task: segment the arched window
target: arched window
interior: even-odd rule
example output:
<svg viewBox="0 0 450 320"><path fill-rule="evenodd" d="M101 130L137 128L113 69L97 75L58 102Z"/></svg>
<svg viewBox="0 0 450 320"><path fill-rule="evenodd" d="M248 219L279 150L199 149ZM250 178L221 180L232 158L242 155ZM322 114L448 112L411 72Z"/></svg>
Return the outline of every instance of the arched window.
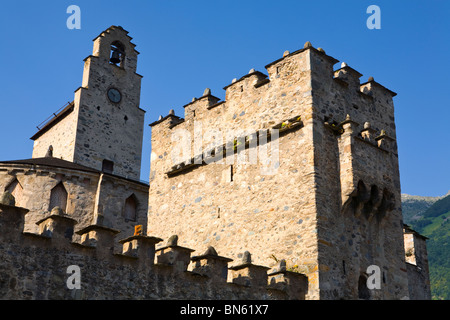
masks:
<svg viewBox="0 0 450 320"><path fill-rule="evenodd" d="M22 202L23 194L23 188L22 186L16 178L15 180L11 182L5 190L6 191L7 191L14 196L15 200L15 204L18 208L19 207L24 204Z"/></svg>
<svg viewBox="0 0 450 320"><path fill-rule="evenodd" d="M127 198L125 202L124 213L124 218L129 221L136 221L137 213L137 200L134 194Z"/></svg>
<svg viewBox="0 0 450 320"><path fill-rule="evenodd" d="M61 208L64 212L66 211L68 194L64 186L61 182L51 190L50 202L49 206L49 210L50 212L53 208L57 207Z"/></svg>
<svg viewBox="0 0 450 320"><path fill-rule="evenodd" d="M110 63L121 67L124 67L125 57L125 48L123 44L118 41L114 41L111 45Z"/></svg>

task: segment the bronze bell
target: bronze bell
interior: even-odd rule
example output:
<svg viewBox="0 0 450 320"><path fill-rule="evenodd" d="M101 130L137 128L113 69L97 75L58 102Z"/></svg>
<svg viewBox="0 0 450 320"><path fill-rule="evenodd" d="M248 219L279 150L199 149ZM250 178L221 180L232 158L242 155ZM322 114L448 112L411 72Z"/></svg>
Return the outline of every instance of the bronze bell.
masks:
<svg viewBox="0 0 450 320"><path fill-rule="evenodd" d="M121 62L121 56L119 50L115 49L117 50L114 50L110 59L110 62L114 64L117 64Z"/></svg>

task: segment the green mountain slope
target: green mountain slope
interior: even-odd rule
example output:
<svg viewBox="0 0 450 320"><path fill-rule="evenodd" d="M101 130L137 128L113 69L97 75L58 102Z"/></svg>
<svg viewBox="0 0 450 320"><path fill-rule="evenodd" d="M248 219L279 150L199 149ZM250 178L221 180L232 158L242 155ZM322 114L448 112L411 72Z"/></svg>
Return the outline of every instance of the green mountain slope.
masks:
<svg viewBox="0 0 450 320"><path fill-rule="evenodd" d="M414 229L423 235L429 238L427 244L430 272L430 278L432 295L433 299L446 300L450 300L450 194L437 200L425 210L422 213L419 209L412 215L408 215L409 222ZM408 206L414 209L424 205L423 200L416 199L418 203L415 207L413 202L408 201ZM407 207L407 211L411 208Z"/></svg>
<svg viewBox="0 0 450 320"><path fill-rule="evenodd" d="M405 223L410 224L413 222L418 220L423 217L423 213L437 201L445 197L446 196L438 197L427 197L410 195L406 194L401 195L403 218Z"/></svg>

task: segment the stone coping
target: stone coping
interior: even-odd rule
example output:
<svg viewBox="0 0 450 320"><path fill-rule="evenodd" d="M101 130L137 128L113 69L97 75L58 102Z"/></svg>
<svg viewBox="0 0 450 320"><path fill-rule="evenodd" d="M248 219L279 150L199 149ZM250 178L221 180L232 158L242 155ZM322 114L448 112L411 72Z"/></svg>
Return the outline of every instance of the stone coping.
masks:
<svg viewBox="0 0 450 320"><path fill-rule="evenodd" d="M64 215L56 214L52 214L48 216L43 218L36 222L37 226L38 225L47 220L51 218L53 219L66 220L67 222L71 222L76 224L77 222L76 220L65 214Z"/></svg>
<svg viewBox="0 0 450 320"><path fill-rule="evenodd" d="M118 230L103 226L99 225L91 225L75 232L76 234L81 235L87 233L91 231L95 231L100 230L111 232L111 233L116 234L117 234L121 232Z"/></svg>
<svg viewBox="0 0 450 320"><path fill-rule="evenodd" d="M223 89L225 90L229 87L234 85L239 82L254 75L258 75L257 76L262 78L265 79L268 77L267 75L259 71L252 71L254 72L250 72L250 73L243 76L239 79L224 87Z"/></svg>
<svg viewBox="0 0 450 320"><path fill-rule="evenodd" d="M221 256L210 254L206 254L204 255L196 256L191 258L192 261L197 261L205 259L222 260L220 261L230 262L234 260L232 259Z"/></svg>
<svg viewBox="0 0 450 320"><path fill-rule="evenodd" d="M229 267L230 270L237 271L246 268L252 267L266 270L270 270L271 268L264 266L259 265L255 265L251 263L245 263L238 265Z"/></svg>
<svg viewBox="0 0 450 320"><path fill-rule="evenodd" d="M14 209L18 211L18 212L24 214L22 215L26 215L29 211L30 210L25 208L14 206L12 206L0 203L0 210L3 209Z"/></svg>
<svg viewBox="0 0 450 320"><path fill-rule="evenodd" d="M158 243L162 241L163 241L163 239L155 237L146 236L140 235L134 235L136 236L131 236L127 238L121 240L118 242L122 244L135 240L142 240L150 242Z"/></svg>
<svg viewBox="0 0 450 320"><path fill-rule="evenodd" d="M196 250L185 247L183 247L175 245L170 245L168 246L162 247L157 249L156 252L164 250L169 248L173 249L177 249L182 251L191 252L197 251Z"/></svg>
<svg viewBox="0 0 450 320"><path fill-rule="evenodd" d="M301 273L285 270L278 270L268 273L268 276L273 276L281 274L285 275L300 276L306 277L306 275Z"/></svg>

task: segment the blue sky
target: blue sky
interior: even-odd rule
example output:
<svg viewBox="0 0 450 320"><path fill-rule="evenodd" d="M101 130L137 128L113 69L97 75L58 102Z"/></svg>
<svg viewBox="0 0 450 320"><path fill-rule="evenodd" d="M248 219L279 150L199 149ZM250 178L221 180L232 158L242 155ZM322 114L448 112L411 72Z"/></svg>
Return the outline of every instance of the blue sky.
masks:
<svg viewBox="0 0 450 320"><path fill-rule="evenodd" d="M0 25L2 32L0 56L2 75L0 79L0 160L31 158L32 142L29 138L36 132L36 126L74 97L74 92L81 84L84 58L92 53L92 39L111 25L119 25L128 30L140 52L138 70L144 77L142 84L141 107L147 111L143 153L142 180L148 180L150 157L150 129L147 125L174 108L177 115L184 116L182 107L194 97L200 97L206 87L211 88L213 94L223 99L225 91L221 89L253 68L265 72L264 66L281 57L285 50L293 51L302 48L305 41L311 41L314 47L323 47L329 55L348 64L363 74L362 83L370 76L398 94L394 99L402 189L403 193L427 196L440 196L450 191L450 111L448 98L450 82L450 1L441 0L423 1L348 0L340 1L235 1L138 0L128 1L105 0L87 1L18 1L3 1L0 10ZM78 5L81 9L81 30L70 30L65 26L69 15L66 11L69 5ZM378 5L381 10L381 30L369 30L365 24L370 15L365 12L369 5Z"/></svg>

